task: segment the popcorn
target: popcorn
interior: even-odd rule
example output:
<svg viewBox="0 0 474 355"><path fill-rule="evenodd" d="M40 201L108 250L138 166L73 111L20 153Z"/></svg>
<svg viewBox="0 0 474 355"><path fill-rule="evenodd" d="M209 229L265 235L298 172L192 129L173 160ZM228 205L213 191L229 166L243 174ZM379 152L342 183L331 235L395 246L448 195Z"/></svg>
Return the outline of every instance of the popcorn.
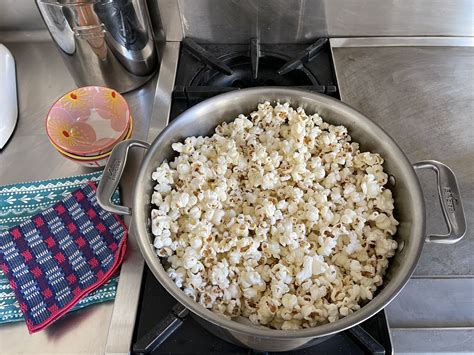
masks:
<svg viewBox="0 0 474 355"><path fill-rule="evenodd" d="M310 291L310 295L313 302L320 300L321 298L326 296L327 292L327 291L326 287L322 286L319 286L315 284L316 285L312 285L309 291Z"/></svg>
<svg viewBox="0 0 474 355"><path fill-rule="evenodd" d="M313 273L313 260L311 256L305 255L303 261L303 267L300 272L298 272L295 278L297 284L300 284L311 277Z"/></svg>
<svg viewBox="0 0 474 355"><path fill-rule="evenodd" d="M248 288L254 285L259 285L262 281L260 274L254 271L243 271L241 275L240 281L243 288Z"/></svg>
<svg viewBox="0 0 474 355"><path fill-rule="evenodd" d="M157 255L166 261L168 275L184 293L205 307L228 318L246 317L253 323L277 329L302 329L335 321L354 312L371 299L382 282L389 258L394 255L398 243L391 238L396 232L398 223L393 215L394 203L391 191L387 187L388 176L383 169L383 158L376 153L361 152L357 143L352 141L345 127L329 125L317 114L309 115L301 108L294 110L288 103L271 105L266 101L247 117L240 114L233 122L220 124L211 137L190 137L171 146L179 155L171 162L165 161L151 174L155 184L151 199L151 230Z"/></svg>
<svg viewBox="0 0 474 355"><path fill-rule="evenodd" d="M372 198L377 197L380 191L380 187L375 179L375 176L371 174L366 174L368 175L365 175L361 184L361 186L363 193L368 196L366 197Z"/></svg>
<svg viewBox="0 0 474 355"><path fill-rule="evenodd" d="M284 321L281 326L281 329L284 330L296 330L301 328L300 324L301 323L295 320L287 320L289 321Z"/></svg>
<svg viewBox="0 0 474 355"><path fill-rule="evenodd" d="M211 271L209 278L212 285L217 285L220 289L225 290L229 285L229 281L227 277L228 277L229 271L227 267L224 263L220 262L218 264L214 265Z"/></svg>

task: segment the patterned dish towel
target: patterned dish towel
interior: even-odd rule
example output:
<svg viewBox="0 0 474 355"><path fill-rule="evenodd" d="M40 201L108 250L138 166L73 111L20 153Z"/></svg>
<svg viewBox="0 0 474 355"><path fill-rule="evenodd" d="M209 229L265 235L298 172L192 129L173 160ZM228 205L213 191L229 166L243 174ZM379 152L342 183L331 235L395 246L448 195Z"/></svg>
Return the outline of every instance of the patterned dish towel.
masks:
<svg viewBox="0 0 474 355"><path fill-rule="evenodd" d="M0 187L0 235L6 233L12 236L8 231L18 224L26 221L25 227L30 221L30 227L37 229L36 224L32 227L30 217L36 214L59 199L71 196L71 192L90 181L96 182L100 180L101 172L99 172L66 178L11 185ZM97 274L103 278L96 277L95 282L90 282L95 278L90 278L88 282L84 281L77 287L82 287L81 296L95 287L100 286L77 302L78 297L60 297L60 301L49 305L52 309L45 312L50 314L45 318L28 319L31 315L28 311L25 315L30 333L39 330L67 311L75 304L72 310L80 309L89 305L114 299L118 282L118 277L114 277L101 286L99 285L108 278L104 275ZM20 305L6 275L0 271L0 323L24 320ZM90 199L86 198L87 203L91 203L92 207L101 212L97 218L101 218L105 212L96 204L93 186L86 186L87 194L83 191L84 196L91 195ZM120 221L116 227L116 232L122 231L116 252L118 262L122 259L124 250L119 251L119 246L125 245L125 230ZM102 265L113 270L118 265L110 265L110 260L105 260ZM50 291L56 293L60 286L65 284L56 283ZM117 191L113 197L114 202L119 203L120 199ZM6 238L0 238L1 242L0 250L4 248ZM65 205L67 199L54 206ZM77 277L70 273L70 279ZM79 295L79 290L75 288L75 293ZM114 217L113 224L119 221ZM23 310L27 303L22 302ZM26 238L21 240L29 240L30 234ZM69 199L70 207L73 201ZM22 261L25 261L25 257L21 257ZM48 290L45 295L50 295ZM59 309L55 312L56 305ZM73 238L73 233L66 233L71 235ZM48 265L48 273L51 265ZM104 227L109 225L105 222ZM57 216L58 211L54 210ZM76 219L75 224L80 220ZM108 251L113 252L109 247ZM58 263L57 259L53 260ZM38 257L35 261L39 261Z"/></svg>

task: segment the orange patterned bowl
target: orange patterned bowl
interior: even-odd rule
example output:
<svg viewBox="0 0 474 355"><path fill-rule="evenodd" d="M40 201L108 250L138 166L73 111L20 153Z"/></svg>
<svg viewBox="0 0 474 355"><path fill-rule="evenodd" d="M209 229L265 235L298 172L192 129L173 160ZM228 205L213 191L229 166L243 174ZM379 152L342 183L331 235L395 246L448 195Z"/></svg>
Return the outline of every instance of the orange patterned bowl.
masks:
<svg viewBox="0 0 474 355"><path fill-rule="evenodd" d="M121 141L126 136L130 126L131 116L129 107L125 99L116 90L97 86L89 86L72 90L64 95L55 102L49 111L46 120L46 130L50 141L64 152L79 156L96 156L109 152L115 144Z"/></svg>
<svg viewBox="0 0 474 355"><path fill-rule="evenodd" d="M52 142L51 140L50 142L57 151L63 156L69 158L74 161L85 161L100 160L104 159L104 161L108 161L107 160L110 155L112 151L111 150L107 152L96 155L83 156L77 155L67 152L63 150ZM123 139L124 140L130 139L133 132L133 119L130 120L130 125Z"/></svg>
<svg viewBox="0 0 474 355"><path fill-rule="evenodd" d="M97 159L83 160L75 159L62 153L58 151L60 155L61 155L65 158L76 163L81 166L94 168L97 167L101 167L105 166L108 159L108 156L101 158Z"/></svg>

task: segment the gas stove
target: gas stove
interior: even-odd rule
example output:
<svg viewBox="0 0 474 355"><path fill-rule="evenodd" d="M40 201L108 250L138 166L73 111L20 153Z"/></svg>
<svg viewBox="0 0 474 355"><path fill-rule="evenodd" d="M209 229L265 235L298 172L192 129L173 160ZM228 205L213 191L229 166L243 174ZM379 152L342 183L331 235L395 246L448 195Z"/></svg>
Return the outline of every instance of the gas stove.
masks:
<svg viewBox="0 0 474 355"><path fill-rule="evenodd" d="M226 92L254 86L287 86L303 88L340 99L328 39L322 38L309 46L302 44L260 44L257 39L250 39L248 44L199 44L190 39L184 39L182 42L172 99L170 121L192 106L210 97ZM245 349L229 343L208 332L190 316L184 317L182 326L177 329L163 328L170 311L176 305L176 301L159 283L149 269L145 267L139 304L133 339L133 353L174 354L253 354L253 350ZM330 337L327 341L307 348L290 352L293 354L392 354L392 346L390 333L385 313L382 311L360 325Z"/></svg>
<svg viewBox="0 0 474 355"><path fill-rule="evenodd" d="M243 348L227 342L217 337L206 330L191 317L187 316L184 320L182 326L174 332L159 328L177 302L159 283L149 269L145 267L141 297L133 341L135 354L149 353L154 354L231 354L235 355L254 354L264 354L264 353ZM303 349L290 352L281 352L276 354L308 355L313 354L349 355L370 354L389 354L393 353L390 333L387 320L383 310L360 325L335 335L323 342Z"/></svg>
<svg viewBox="0 0 474 355"><path fill-rule="evenodd" d="M197 103L210 97L226 92L248 87L263 86L283 86L298 87L339 98L328 40L323 37L310 46L302 44L261 44L255 39L251 39L249 44L198 44L190 39L183 39L172 98L170 121L176 117L185 110Z"/></svg>

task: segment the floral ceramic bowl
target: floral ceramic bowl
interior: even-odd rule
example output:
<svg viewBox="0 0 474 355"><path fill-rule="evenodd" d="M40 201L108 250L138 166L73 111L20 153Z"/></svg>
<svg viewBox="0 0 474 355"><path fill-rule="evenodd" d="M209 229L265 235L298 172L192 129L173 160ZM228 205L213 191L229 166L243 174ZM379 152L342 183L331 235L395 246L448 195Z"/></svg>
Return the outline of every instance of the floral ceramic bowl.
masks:
<svg viewBox="0 0 474 355"><path fill-rule="evenodd" d="M114 145L124 139L130 126L131 116L127 102L116 90L97 86L89 86L73 90L65 94L55 102L48 113L46 121L46 130L50 141L64 152L80 156L95 156L111 151Z"/></svg>
<svg viewBox="0 0 474 355"><path fill-rule="evenodd" d="M51 143L53 146L63 157L85 167L104 167L111 153L111 150L107 152L101 154L90 156L83 156L77 155L67 152L63 150L52 142ZM123 140L129 139L133 132L133 119L132 119L125 135L123 138Z"/></svg>
<svg viewBox="0 0 474 355"><path fill-rule="evenodd" d="M60 152L59 152L63 157L80 165L86 167L90 167L92 168L97 167L101 167L105 166L108 159L108 156L99 159L81 160L75 159Z"/></svg>

